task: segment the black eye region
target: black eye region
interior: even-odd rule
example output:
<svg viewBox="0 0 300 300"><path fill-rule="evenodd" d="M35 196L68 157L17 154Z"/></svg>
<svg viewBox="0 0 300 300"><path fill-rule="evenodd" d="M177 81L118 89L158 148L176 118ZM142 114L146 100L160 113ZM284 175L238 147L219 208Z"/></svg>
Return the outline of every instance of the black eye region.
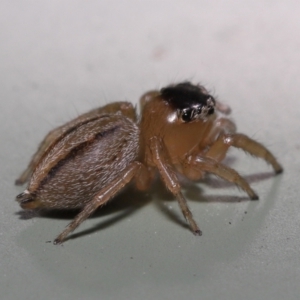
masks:
<svg viewBox="0 0 300 300"><path fill-rule="evenodd" d="M189 122L198 119L206 119L208 115L214 114L215 99L210 95L209 95L205 88L199 85L194 85L189 82L184 82L176 85L172 85L165 88L161 89L160 93L163 100L168 102L173 109L177 110L178 116L183 122Z"/></svg>
<svg viewBox="0 0 300 300"><path fill-rule="evenodd" d="M210 115L214 113L214 107L210 106L206 106L201 109L200 107L196 108L186 108L182 110L178 110L178 115L180 119L184 122L190 122L197 119L206 119L208 115Z"/></svg>
<svg viewBox="0 0 300 300"><path fill-rule="evenodd" d="M175 109L179 110L183 110L189 108L201 107L207 105L207 100L211 98L214 103L213 97L207 93L204 87L198 85L194 85L189 82L184 82L178 84L169 86L161 89L160 93L163 99L169 103Z"/></svg>

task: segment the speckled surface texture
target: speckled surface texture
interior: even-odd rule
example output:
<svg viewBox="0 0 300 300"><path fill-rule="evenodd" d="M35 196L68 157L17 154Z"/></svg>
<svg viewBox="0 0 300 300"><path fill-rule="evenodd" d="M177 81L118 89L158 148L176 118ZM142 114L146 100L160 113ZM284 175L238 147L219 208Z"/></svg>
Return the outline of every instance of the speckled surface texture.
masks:
<svg viewBox="0 0 300 300"><path fill-rule="evenodd" d="M300 299L300 189L299 182L300 160L300 83L300 40L299 1L125 1L11 1L3 0L0 5L0 123L1 200L0 223L0 299L58 299L63 300L88 299L173 299L249 300L256 299L289 300ZM50 243L74 215L21 213L14 199L24 188L14 186L14 180L25 167L40 141L47 132L81 113L110 101L127 100L137 103L139 96L147 90L186 79L202 83L223 101L232 107L232 117L236 122L240 131L265 144L279 159L286 171L281 175L274 178L271 168L263 162L232 148L225 162L245 176L260 197L260 201L249 201L243 192L233 186L213 177L203 183L185 185L184 192L195 217L203 232L203 237L194 237L186 226L175 200L158 183L153 189L153 193L142 194L129 190L84 223L64 245L58 247Z"/></svg>

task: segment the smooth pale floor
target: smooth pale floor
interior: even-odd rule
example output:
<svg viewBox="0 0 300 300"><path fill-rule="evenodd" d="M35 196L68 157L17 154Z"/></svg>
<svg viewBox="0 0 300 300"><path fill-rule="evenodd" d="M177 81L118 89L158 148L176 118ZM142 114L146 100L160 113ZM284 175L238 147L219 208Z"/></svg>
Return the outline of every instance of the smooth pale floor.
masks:
<svg viewBox="0 0 300 300"><path fill-rule="evenodd" d="M62 300L75 299L219 299L223 300L258 299L286 300L299 299L300 291L300 187L299 182L300 160L300 109L299 100L300 40L299 1L135 1L77 1L5 1L0 3L0 127L1 199L0 222L0 283L1 299L58 299ZM137 103L139 96L146 91L186 79L205 84L218 98L232 107L232 117L236 122L240 131L265 144L279 159L285 170L282 175L274 177L271 168L263 162L235 149L230 150L225 162L245 176L260 197L260 201L249 201L244 193L233 186L213 177L202 183L195 184L185 183L184 191L195 218L203 231L203 237L196 237L189 231L174 199L158 182L149 193L143 194L128 190L78 228L73 236L63 246L55 246L50 242L75 215L22 213L14 199L24 188L14 186L14 180L25 167L39 142L48 131L83 112L110 101L127 100Z"/></svg>

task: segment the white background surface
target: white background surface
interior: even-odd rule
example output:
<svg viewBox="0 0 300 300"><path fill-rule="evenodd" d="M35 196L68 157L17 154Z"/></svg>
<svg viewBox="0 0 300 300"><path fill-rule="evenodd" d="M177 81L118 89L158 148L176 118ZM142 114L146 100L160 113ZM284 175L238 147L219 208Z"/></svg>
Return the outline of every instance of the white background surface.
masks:
<svg viewBox="0 0 300 300"><path fill-rule="evenodd" d="M299 86L300 52L299 1L115 1L0 1L0 123L1 200L0 223L0 283L1 299L242 299L299 299L300 265L300 201L299 196L300 144L299 133L300 123ZM13 185L15 179L25 167L40 141L49 130L88 110L114 100L129 100L137 104L139 96L147 90L186 79L206 85L221 100L231 106L239 131L245 133L268 146L277 156L285 169L284 174L274 178L269 166L236 150L230 151L227 162L245 176L260 197L259 202L250 202L245 195L234 187L214 178L202 184L186 186L185 193L195 217L204 233L201 238L193 236L187 228L174 199L158 183L151 194L143 195L129 191L114 201L81 226L73 237L62 246L55 246L49 243L64 227L73 216L22 214L14 198L24 189Z"/></svg>

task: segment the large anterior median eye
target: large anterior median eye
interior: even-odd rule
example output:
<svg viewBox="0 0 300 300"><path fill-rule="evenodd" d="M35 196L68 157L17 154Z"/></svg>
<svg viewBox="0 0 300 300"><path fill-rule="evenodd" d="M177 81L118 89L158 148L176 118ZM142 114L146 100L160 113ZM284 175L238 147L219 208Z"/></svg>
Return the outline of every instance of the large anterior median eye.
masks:
<svg viewBox="0 0 300 300"><path fill-rule="evenodd" d="M185 122L189 122L193 120L194 118L195 110L190 108L185 108L187 109L183 109L180 113L180 118Z"/></svg>

